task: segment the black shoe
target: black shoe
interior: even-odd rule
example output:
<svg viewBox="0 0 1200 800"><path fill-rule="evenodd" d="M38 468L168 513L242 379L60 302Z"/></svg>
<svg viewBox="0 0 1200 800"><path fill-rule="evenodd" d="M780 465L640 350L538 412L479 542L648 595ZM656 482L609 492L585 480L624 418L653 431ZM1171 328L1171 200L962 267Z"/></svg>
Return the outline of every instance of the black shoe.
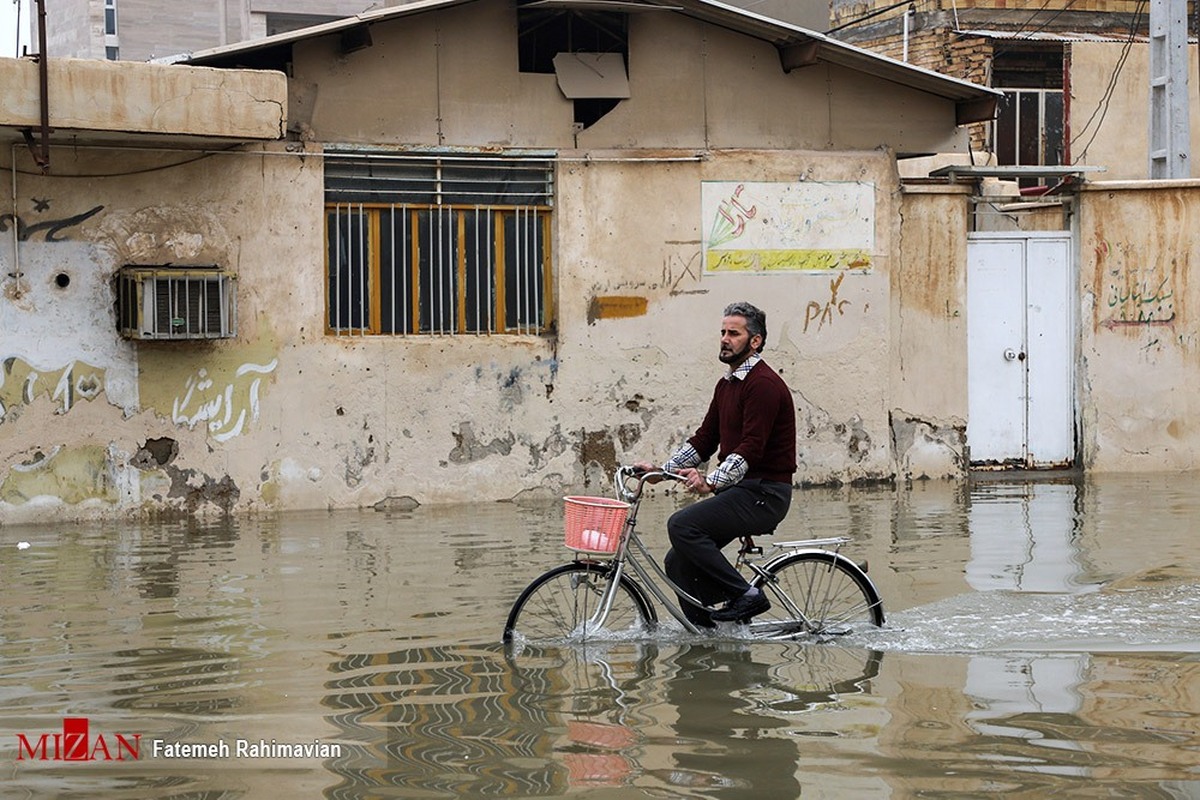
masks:
<svg viewBox="0 0 1200 800"><path fill-rule="evenodd" d="M722 609L712 612L711 617L714 622L726 622L731 621L746 622L752 617L767 611L772 605L764 592L760 591L750 595L744 595L730 602Z"/></svg>

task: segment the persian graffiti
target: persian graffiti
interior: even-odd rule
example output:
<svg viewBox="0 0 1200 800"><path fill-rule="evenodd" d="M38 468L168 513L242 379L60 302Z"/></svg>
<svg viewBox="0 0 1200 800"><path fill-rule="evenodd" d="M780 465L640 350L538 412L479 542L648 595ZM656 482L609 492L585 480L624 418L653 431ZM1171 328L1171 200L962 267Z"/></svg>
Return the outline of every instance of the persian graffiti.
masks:
<svg viewBox="0 0 1200 800"><path fill-rule="evenodd" d="M1113 270L1105 293L1108 318L1105 325L1148 325L1169 323L1175 318L1174 295L1171 275L1161 273L1156 266L1144 270L1128 267L1124 269Z"/></svg>
<svg viewBox="0 0 1200 800"><path fill-rule="evenodd" d="M14 225L17 232L17 238L21 241L26 241L39 232L45 232L44 239L48 242L55 242L66 241L65 237L61 235L64 230L82 223L100 212L105 206L99 205L87 211L68 217L29 224L16 215L11 213L0 215L0 233L10 230L10 225ZM40 211L44 207L48 207L48 201L40 200L36 210Z"/></svg>
<svg viewBox="0 0 1200 800"><path fill-rule="evenodd" d="M58 369L43 371L19 357L12 356L3 360L0 370L0 424L4 421L7 415L18 406L31 404L38 395L46 395L59 406L58 413L65 413L81 400L92 400L103 391L105 383L105 370L81 361L73 361Z"/></svg>
<svg viewBox="0 0 1200 800"><path fill-rule="evenodd" d="M186 379L183 393L175 398L172 404L172 421L192 428L199 423L205 423L209 434L216 441L223 442L242 433L248 422L257 421L260 410L259 399L262 376L271 374L277 366L277 358L265 364L244 363L235 370L231 379L219 386L204 367Z"/></svg>
<svg viewBox="0 0 1200 800"><path fill-rule="evenodd" d="M832 324L836 316L840 317L845 314L845 308L850 305L850 301L838 298L838 293L845 275L841 274L830 280L830 298L823 304L817 301L810 301L806 307L803 331L807 334L811 323L816 322L816 330L820 330L827 324Z"/></svg>
<svg viewBox="0 0 1200 800"><path fill-rule="evenodd" d="M710 272L740 272L870 270L874 249L875 201L873 184L857 182L716 182L702 183L702 213L705 227L704 268Z"/></svg>

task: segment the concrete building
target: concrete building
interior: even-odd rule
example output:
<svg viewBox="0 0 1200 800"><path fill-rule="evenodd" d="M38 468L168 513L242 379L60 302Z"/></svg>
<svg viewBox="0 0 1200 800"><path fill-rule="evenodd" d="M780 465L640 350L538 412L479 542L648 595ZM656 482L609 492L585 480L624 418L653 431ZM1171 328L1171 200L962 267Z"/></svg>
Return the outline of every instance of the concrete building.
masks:
<svg viewBox="0 0 1200 800"><path fill-rule="evenodd" d="M798 414L799 484L963 477L974 462L1115 469L1189 468L1200 453L1200 431L1177 386L1194 383L1186 268L1137 261L1146 228L1127 221L1169 212L1187 231L1197 193L1086 184L1064 229L1011 235L1021 248L1051 259L1061 318L1051 360L988 352L975 370L973 324L1024 280L979 303L969 295L971 186L950 180L900 182L899 158L931 152L967 152L967 124L990 118L997 93L705 0L575 18L573 9L518 9L503 0L431 0L194 55L189 64L0 61L14 100L0 109L12 188L0 264L0 519L425 504L606 492L608 473L620 461L663 458L696 427L719 373L715 330L725 303L746 298L768 310L767 358L792 384ZM1025 429L982 429L995 449L980 457L970 426L1000 414L971 411L973 376L1056 363L1052 453ZM1171 307L1144 313L1150 294Z"/></svg>
<svg viewBox="0 0 1200 800"><path fill-rule="evenodd" d="M56 0L45 3L47 51L51 57L90 58L113 60L149 60L272 35L356 14L371 5L370 0L213 0L183 5L162 3L155 0ZM37 11L33 3L28 3L25 16L32 32L33 51L38 48Z"/></svg>
<svg viewBox="0 0 1200 800"><path fill-rule="evenodd" d="M832 0L830 36L900 60L1003 91L995 121L972 126L973 163L1031 167L1076 165L1103 168L1110 179L1139 179L1149 177L1150 54L1149 49L1150 7L1134 0L1053 0L1043 3L1014 3L1003 0L973 0L957 4L923 3L898 4L883 0ZM1184 46L1187 66L1192 152L1200 143L1196 48ZM1106 45L1112 56L1099 65L1101 73L1070 61L1090 45ZM1054 178L1021 178L1025 189L1054 184ZM928 165L923 161L905 175L916 175ZM1104 83L1098 95L1091 84Z"/></svg>
<svg viewBox="0 0 1200 800"><path fill-rule="evenodd" d="M267 37L387 7L403 5L414 0L216 0L189 4L183 9L152 0L58 0L46 4L47 50L52 57L134 60L169 59L177 55ZM792 0L739 0L730 5L752 9L754 13L820 31L827 27L829 14L828 3L797 3ZM22 12L36 52L38 39L36 7L27 0L28 7Z"/></svg>

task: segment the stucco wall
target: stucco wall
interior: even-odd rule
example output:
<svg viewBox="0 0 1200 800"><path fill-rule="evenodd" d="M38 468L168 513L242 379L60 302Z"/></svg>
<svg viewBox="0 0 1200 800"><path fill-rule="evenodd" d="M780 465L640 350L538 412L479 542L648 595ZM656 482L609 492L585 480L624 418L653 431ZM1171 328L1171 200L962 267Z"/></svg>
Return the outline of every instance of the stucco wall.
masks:
<svg viewBox="0 0 1200 800"><path fill-rule="evenodd" d="M584 485L600 491L618 460L664 457L697 425L723 367L716 359L721 308L732 300L751 299L769 312L768 358L792 384L798 409L800 481L879 479L893 475L889 426L890 334L889 278L899 209L894 164L887 153L713 152L705 160L631 159L610 151L565 152L559 165L555 227L557 336L435 336L336 338L325 335L321 158L287 151L282 144L260 152L184 158L176 154L54 150L55 173L35 176L22 151L17 193L23 236L1 248L4 279L0 315L1 340L0 520L68 515L338 507L508 499L530 491L553 494ZM701 270L701 181L780 181L796 174L814 181L867 181L873 184L876 253L869 271L759 274L708 273ZM121 265L167 263L222 265L238 273L239 327L236 339L202 343L126 341L114 329L112 275ZM599 298L644 298L645 314L608 314ZM102 175L78 192L82 175Z"/></svg>
<svg viewBox="0 0 1200 800"><path fill-rule="evenodd" d="M291 103L292 126L320 141L469 146L660 148L869 149L885 145L899 152L965 151L966 131L955 126L953 102L822 63L784 74L774 45L672 13L630 14L628 72L631 96L594 124L580 131L573 130L573 107L559 89L554 75L518 72L515 11L507 3L483 2L371 26L372 46L341 55L337 36L307 40L295 45Z"/></svg>
<svg viewBox="0 0 1200 800"><path fill-rule="evenodd" d="M891 272L891 305L892 311L890 416L898 476L905 478L961 477L966 473L967 373L966 301L967 213L969 189L964 186L906 186L902 196L898 266Z"/></svg>
<svg viewBox="0 0 1200 800"><path fill-rule="evenodd" d="M1075 165L1103 167L1105 171L1096 177L1102 181L1146 179L1149 175L1149 44L1136 43L1128 47L1120 43L1075 43L1069 45L1069 62L1071 137L1070 154ZM1189 98L1191 150L1193 159L1200 153L1200 82L1196 79L1200 72L1196 48L1185 48L1188 56L1187 89ZM1115 72L1120 79L1110 89L1109 84Z"/></svg>
<svg viewBox="0 0 1200 800"><path fill-rule="evenodd" d="M48 125L59 136L75 130L85 132L84 144L101 132L114 133L123 138L132 133L274 140L282 137L287 116L287 80L282 73L265 70L231 70L81 59L55 58L47 62ZM29 127L37 136L41 123L41 102L39 66L35 59L0 59L0 85L6 88L0 104L0 126Z"/></svg>
<svg viewBox="0 0 1200 800"><path fill-rule="evenodd" d="M1082 195L1080 215L1080 262L1083 431L1084 465L1098 471L1200 468L1200 431L1196 399L1200 394L1200 341L1195 314L1200 305L1200 286L1192 286L1190 272L1200 255L1193 231L1200 222L1200 183L1190 182L1089 184Z"/></svg>

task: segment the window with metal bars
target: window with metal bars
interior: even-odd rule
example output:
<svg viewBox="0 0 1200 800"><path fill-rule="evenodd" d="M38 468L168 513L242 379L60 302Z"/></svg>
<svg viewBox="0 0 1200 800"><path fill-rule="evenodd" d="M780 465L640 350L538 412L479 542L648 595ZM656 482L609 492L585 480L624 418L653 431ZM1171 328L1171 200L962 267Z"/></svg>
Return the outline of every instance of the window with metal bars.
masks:
<svg viewBox="0 0 1200 800"><path fill-rule="evenodd" d="M539 334L549 329L551 318L550 226L553 194L553 162L545 158L448 156L412 157L399 154L340 153L326 152L325 173L328 332L337 335L408 334Z"/></svg>

